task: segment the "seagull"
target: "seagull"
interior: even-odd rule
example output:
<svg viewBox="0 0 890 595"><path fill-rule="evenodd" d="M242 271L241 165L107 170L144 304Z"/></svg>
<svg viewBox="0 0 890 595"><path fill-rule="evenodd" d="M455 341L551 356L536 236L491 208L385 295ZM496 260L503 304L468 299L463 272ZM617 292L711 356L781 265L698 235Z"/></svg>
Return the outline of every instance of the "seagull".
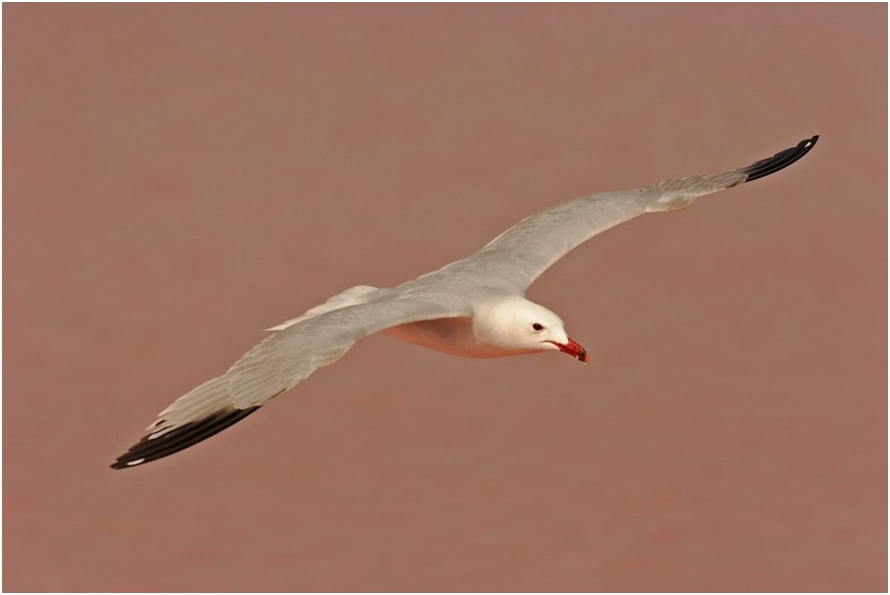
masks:
<svg viewBox="0 0 890 595"><path fill-rule="evenodd" d="M143 437L110 465L115 469L134 467L169 456L202 441L250 415L273 398L300 383L317 369L338 362L357 342L379 332L438 351L470 358L487 358L543 352L562 352L586 363L589 359L586 350L567 334L562 319L552 311L525 298L526 290L543 272L577 246L612 227L645 214L683 209L701 197L773 174L798 161L812 149L819 137L815 135L773 156L729 172L676 178L633 190L600 193L573 199L527 217L472 255L389 289L361 285L347 289L299 316L266 330L274 332L249 351L222 375L204 382L164 409Z"/></svg>

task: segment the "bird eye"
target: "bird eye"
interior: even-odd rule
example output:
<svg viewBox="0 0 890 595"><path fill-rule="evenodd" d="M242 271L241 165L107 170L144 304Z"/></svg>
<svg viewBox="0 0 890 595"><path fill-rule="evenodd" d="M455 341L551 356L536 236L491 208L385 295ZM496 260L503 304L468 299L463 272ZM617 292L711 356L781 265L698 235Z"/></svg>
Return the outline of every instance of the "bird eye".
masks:
<svg viewBox="0 0 890 595"><path fill-rule="evenodd" d="M543 325L542 325L539 323L533 323L532 328L536 331L540 331L544 329Z"/></svg>

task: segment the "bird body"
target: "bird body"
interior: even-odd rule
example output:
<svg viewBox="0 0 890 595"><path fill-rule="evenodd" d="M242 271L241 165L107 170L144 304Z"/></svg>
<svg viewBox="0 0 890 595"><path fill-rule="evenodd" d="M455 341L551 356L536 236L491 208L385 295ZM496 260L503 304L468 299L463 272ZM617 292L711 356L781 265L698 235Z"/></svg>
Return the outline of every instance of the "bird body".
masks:
<svg viewBox="0 0 890 595"><path fill-rule="evenodd" d="M472 358L488 358L510 356L564 348L577 351L576 356L586 362L586 352L565 335L563 322L557 315L543 307L520 296L498 296L501 298L483 301L474 305L472 317L444 318L406 323L387 329L384 333L399 339L445 353Z"/></svg>
<svg viewBox="0 0 890 595"><path fill-rule="evenodd" d="M571 200L528 217L487 244L476 253L391 289L362 285L349 288L301 315L268 329L274 333L253 348L223 374L196 387L162 411L145 436L112 464L112 468L128 468L162 458L202 441L251 414L268 401L302 381L314 371L338 361L356 343L377 332L449 354L480 359L549 351L560 351L587 363L587 351L566 334L563 321L552 311L525 298L526 290L543 272L571 250L601 232L647 213L664 212L687 207L700 197L769 175L797 161L817 143L816 135L787 150L743 168L720 174L676 178L635 190L600 193Z"/></svg>

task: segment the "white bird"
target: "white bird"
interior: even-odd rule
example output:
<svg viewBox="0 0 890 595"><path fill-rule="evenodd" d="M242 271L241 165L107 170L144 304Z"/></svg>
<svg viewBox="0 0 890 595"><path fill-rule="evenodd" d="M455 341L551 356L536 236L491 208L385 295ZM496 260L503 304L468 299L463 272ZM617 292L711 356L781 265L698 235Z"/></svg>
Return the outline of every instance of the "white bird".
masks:
<svg viewBox="0 0 890 595"><path fill-rule="evenodd" d="M603 231L647 213L670 211L690 206L697 198L775 173L802 158L819 139L817 135L775 155L731 172L678 178L634 190L596 194L571 200L526 218L470 256L393 288L358 286L346 290L300 316L269 329L275 333L254 347L223 374L198 386L169 405L147 429L147 434L110 466L117 469L136 466L171 455L214 435L249 415L276 396L300 383L317 369L337 362L354 344L379 331L441 352L468 357L486 358L559 350L587 363L587 351L567 335L561 318L546 308L524 298L528 287L548 268L574 248Z"/></svg>

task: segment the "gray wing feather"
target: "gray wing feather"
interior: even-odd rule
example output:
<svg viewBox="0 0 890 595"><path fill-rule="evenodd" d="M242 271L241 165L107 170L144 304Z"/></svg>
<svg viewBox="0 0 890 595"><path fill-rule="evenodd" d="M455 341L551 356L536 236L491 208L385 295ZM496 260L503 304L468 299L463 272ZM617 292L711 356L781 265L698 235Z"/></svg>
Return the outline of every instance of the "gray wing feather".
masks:
<svg viewBox="0 0 890 595"><path fill-rule="evenodd" d="M470 311L457 296L439 296L435 299L424 295L415 295L410 299L401 299L386 290L377 301L345 307L302 320L270 336L250 350L221 376L205 382L175 401L159 414L157 421L147 428L147 435L114 462L112 468L127 468L165 457L199 442L240 420L276 396L299 383L319 368L330 365L338 360L356 343L377 332L403 323L468 315Z"/></svg>
<svg viewBox="0 0 890 595"><path fill-rule="evenodd" d="M502 234L478 252L463 260L451 264L438 271L444 274L471 274L479 281L506 291L523 294L530 284L547 269L571 250L598 234L646 213L669 211L686 207L699 198L778 171L797 161L813 147L819 136L815 136L801 142L796 146L746 167L725 173L684 177L663 181L641 189L596 194L575 199L532 215Z"/></svg>

